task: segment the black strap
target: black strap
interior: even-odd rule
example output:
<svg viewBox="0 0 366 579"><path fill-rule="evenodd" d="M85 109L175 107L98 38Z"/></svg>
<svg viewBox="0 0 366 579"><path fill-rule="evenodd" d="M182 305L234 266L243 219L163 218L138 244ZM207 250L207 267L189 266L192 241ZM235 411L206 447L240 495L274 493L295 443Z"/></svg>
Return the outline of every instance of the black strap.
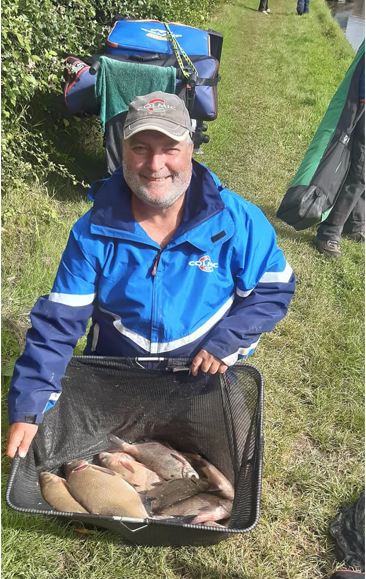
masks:
<svg viewBox="0 0 366 579"><path fill-rule="evenodd" d="M351 126L348 130L349 131L342 132L338 139L339 142L346 146L349 142L351 138L353 132L358 122L364 113L364 105L361 105L358 110L354 120Z"/></svg>
<svg viewBox="0 0 366 579"><path fill-rule="evenodd" d="M209 78L204 78L198 77L196 81L196 86L216 86L217 84L221 79L221 77L219 76L215 76L217 77L211 79Z"/></svg>

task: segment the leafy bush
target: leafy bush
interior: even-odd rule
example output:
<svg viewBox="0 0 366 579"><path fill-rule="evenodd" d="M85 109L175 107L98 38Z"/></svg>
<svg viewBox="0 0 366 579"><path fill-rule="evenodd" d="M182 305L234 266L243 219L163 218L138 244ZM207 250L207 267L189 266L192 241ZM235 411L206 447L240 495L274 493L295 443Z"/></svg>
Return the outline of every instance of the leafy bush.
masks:
<svg viewBox="0 0 366 579"><path fill-rule="evenodd" d="M91 2L84 0L9 0L2 8L2 124L3 185L14 187L34 177L34 172L43 176L55 171L62 175L68 175L68 170L53 143L53 135L64 128L62 117L66 115L66 109L53 119L54 100L50 96L61 95L61 83L65 57L70 54L83 55L98 53L104 45L114 15L119 14L134 18L148 18L170 21L179 21L201 27L211 11L222 0L187 0L183 3L179 0L95 0Z"/></svg>

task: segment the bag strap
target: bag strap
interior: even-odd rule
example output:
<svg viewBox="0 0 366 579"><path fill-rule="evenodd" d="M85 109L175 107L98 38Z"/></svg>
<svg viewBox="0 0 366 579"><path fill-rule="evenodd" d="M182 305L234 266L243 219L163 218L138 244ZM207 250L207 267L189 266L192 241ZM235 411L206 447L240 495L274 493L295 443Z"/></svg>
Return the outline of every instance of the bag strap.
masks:
<svg viewBox="0 0 366 579"><path fill-rule="evenodd" d="M164 26L166 27L168 39L171 41L174 53L176 57L181 72L185 79L186 83L186 104L190 117L194 108L195 94L195 88L198 75L198 72L195 67L191 60L182 48L170 30L169 25L164 22ZM183 63L182 59L183 57L190 69L189 72Z"/></svg>
<svg viewBox="0 0 366 579"><path fill-rule="evenodd" d="M352 124L348 131L342 133L338 139L339 142L346 146L349 142L352 136L352 134L357 124L361 117L364 113L364 105L363 105L359 107L359 108Z"/></svg>
<svg viewBox="0 0 366 579"><path fill-rule="evenodd" d="M359 106L359 109L355 118L353 125L351 129L351 133L354 130L359 120L364 113L365 108L364 105L360 105L362 106Z"/></svg>
<svg viewBox="0 0 366 579"><path fill-rule="evenodd" d="M194 73L194 74L198 76L198 73L194 65L188 56L182 48L172 33L169 27L168 23L164 22L164 26L166 27L167 31L167 35L170 40L172 44L173 50L182 73L187 80L190 78L190 74L186 69L183 63L182 56L186 62Z"/></svg>

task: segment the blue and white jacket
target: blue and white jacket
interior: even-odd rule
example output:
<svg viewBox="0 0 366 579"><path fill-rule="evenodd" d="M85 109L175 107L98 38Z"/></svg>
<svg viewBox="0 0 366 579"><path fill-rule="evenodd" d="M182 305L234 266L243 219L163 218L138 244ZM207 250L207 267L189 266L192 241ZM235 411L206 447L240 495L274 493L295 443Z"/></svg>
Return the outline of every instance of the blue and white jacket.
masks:
<svg viewBox="0 0 366 579"><path fill-rule="evenodd" d="M132 215L130 204L131 193L119 168L99 189L93 207L73 227L50 295L39 298L31 313L32 328L28 331L25 351L17 361L9 393L9 421L41 422L45 411L54 404L61 392L61 381L78 339L85 334L88 320L93 317L85 353L91 355L144 357L155 356L192 358L203 348L230 366L255 350L262 332L269 332L285 315L295 288L294 274L277 245L274 230L260 209L229 190L223 189L215 175L193 160L193 174L186 196L183 218L177 231L163 250L147 234Z"/></svg>

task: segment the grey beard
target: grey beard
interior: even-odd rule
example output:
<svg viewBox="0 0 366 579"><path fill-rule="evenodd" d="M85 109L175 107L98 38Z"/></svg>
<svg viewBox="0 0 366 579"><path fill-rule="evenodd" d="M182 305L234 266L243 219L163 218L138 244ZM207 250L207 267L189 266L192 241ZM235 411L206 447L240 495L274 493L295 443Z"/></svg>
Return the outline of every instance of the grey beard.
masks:
<svg viewBox="0 0 366 579"><path fill-rule="evenodd" d="M151 206L163 208L171 207L186 191L190 182L192 174L191 166L189 166L189 170L178 173L173 173L173 180L170 193L164 198L156 199L151 197L147 187L142 184L134 171L130 171L123 162L123 172L125 180L133 193L140 199Z"/></svg>

